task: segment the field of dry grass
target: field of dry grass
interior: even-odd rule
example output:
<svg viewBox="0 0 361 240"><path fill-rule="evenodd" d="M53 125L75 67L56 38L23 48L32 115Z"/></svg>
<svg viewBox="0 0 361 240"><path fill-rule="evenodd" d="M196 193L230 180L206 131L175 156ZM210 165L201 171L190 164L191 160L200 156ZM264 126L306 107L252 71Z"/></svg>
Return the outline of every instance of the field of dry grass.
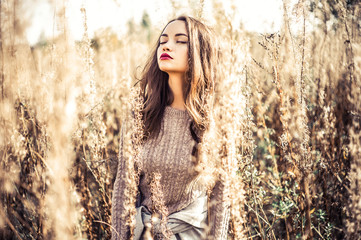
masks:
<svg viewBox="0 0 361 240"><path fill-rule="evenodd" d="M225 80L218 84L213 125L221 134L208 131L203 148L214 150L207 153L218 158L218 164L227 172L231 210L230 239L358 239L361 235L361 11L358 0L336 1L317 0L299 1L294 6L283 0L284 18L281 30L273 33L252 33L232 25L233 14L225 14L221 1L213 0L213 16L216 20L214 27L222 42L222 55L228 56L220 67ZM65 1L58 1L54 19L58 35L32 46L28 44L25 35L27 24L22 19L22 0L0 1L0 193L0 239L110 239L112 189L116 169L121 123L129 117L136 89L136 74L160 32L160 26L153 26L151 22L133 23L125 37L120 38L110 30L98 31L91 40L86 30L81 41L75 41L69 36ZM188 1L199 7L189 12L194 16L202 18L203 1ZM87 9L78 9L82 12L84 29L87 29ZM172 0L174 14L178 15L176 2ZM128 155L137 149L129 145ZM135 51L142 54L130 54Z"/></svg>

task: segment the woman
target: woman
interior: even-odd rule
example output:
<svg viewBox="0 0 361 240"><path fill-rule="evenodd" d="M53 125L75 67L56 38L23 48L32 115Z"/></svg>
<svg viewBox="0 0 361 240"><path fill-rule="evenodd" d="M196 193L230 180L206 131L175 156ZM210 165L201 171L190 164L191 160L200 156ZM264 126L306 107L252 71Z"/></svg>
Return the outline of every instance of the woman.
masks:
<svg viewBox="0 0 361 240"><path fill-rule="evenodd" d="M146 226L152 225L152 233L155 239L169 238L174 239L226 239L227 235L229 211L224 201L224 186L219 179L209 182L202 181L201 174L197 167L200 163L197 144L202 141L202 136L208 127L210 106L214 88L214 84L217 80L218 50L215 36L211 30L199 21L190 17L182 16L171 21L167 24L158 40L154 53L144 69L141 81L141 90L144 101L142 112L144 139L141 147L140 160L138 165L139 173L137 203L135 216L131 216L124 208L126 180L122 154L119 161L118 171L114 186L112 204L112 239L129 239L131 232L127 224L130 218L136 219L134 234L134 239L142 239L146 233ZM162 219L159 223L151 217L157 214ZM157 199L156 192L161 193L161 199Z"/></svg>

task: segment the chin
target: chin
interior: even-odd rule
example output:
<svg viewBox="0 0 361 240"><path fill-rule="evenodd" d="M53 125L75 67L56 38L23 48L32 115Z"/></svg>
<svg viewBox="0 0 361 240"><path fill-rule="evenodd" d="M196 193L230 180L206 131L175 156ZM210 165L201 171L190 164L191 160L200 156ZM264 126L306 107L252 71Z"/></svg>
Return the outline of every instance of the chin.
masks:
<svg viewBox="0 0 361 240"><path fill-rule="evenodd" d="M164 72L168 72L166 73L174 71L174 69L167 67L163 66L159 66L159 69Z"/></svg>

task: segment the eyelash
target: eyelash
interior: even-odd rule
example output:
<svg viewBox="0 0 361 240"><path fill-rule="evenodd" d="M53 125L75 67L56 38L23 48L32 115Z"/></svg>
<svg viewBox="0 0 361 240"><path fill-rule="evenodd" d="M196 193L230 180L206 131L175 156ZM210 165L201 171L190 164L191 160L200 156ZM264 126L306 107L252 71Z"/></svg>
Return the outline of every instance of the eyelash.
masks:
<svg viewBox="0 0 361 240"><path fill-rule="evenodd" d="M184 41L178 41L175 43L180 43L185 44L188 42ZM167 43L165 42L160 42L160 45Z"/></svg>

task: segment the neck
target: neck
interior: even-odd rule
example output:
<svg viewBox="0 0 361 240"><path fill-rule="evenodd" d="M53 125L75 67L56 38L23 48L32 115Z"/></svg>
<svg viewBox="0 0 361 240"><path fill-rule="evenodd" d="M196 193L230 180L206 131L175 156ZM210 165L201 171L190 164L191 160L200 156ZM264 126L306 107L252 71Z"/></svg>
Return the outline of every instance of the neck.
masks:
<svg viewBox="0 0 361 240"><path fill-rule="evenodd" d="M184 78L184 74L175 73L173 74L169 74L169 78L168 83L170 88L172 92L174 97L173 101L170 106L177 109L185 110L185 102L183 94L183 88Z"/></svg>

